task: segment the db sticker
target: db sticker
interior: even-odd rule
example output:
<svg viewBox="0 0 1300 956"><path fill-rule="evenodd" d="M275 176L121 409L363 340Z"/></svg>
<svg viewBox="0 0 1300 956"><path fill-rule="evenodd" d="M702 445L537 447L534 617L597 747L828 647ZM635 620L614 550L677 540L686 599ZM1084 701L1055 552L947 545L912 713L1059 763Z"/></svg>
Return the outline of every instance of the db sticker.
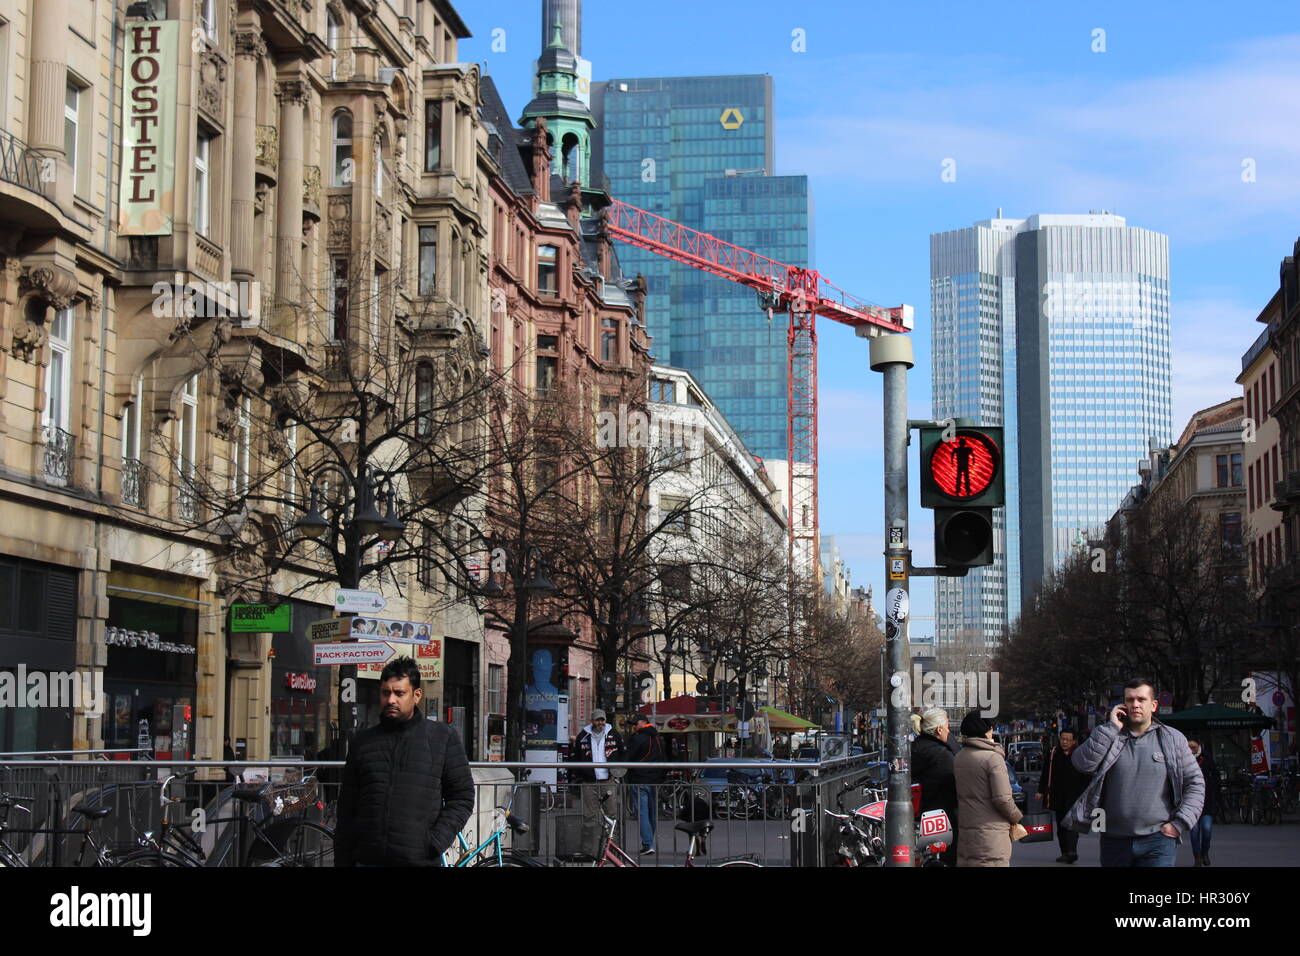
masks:
<svg viewBox="0 0 1300 956"><path fill-rule="evenodd" d="M911 848L906 845L899 845L892 848L891 853L891 860L895 862L908 863L911 859Z"/></svg>

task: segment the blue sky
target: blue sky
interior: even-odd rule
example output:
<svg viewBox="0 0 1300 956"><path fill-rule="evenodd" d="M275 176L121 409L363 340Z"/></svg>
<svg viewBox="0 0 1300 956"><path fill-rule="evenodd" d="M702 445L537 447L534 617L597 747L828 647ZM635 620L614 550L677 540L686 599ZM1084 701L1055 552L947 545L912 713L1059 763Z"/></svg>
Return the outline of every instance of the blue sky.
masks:
<svg viewBox="0 0 1300 956"><path fill-rule="evenodd" d="M1276 289L1278 264L1300 232L1300 28L1293 3L901 3L656 0L586 0L582 54L593 63L594 77L768 73L776 80L776 174L808 174L816 208L816 267L837 285L870 302L915 305L917 365L909 380L912 417L930 416L928 236L993 216L1000 205L1008 217L1107 209L1170 237L1175 435L1195 410L1235 395L1241 355L1260 333L1254 319ZM867 343L832 322L820 324L821 529L837 537L856 584L873 584L879 601L883 579L879 377L867 369ZM515 117L530 98L532 63L540 51L540 0L478 0L456 4L475 37L461 42L460 59L485 63ZM932 562L930 516L913 505L913 545L917 564ZM914 581L914 613L929 614L932 590L924 579ZM947 159L955 161L956 180L940 179ZM803 31L805 52L793 50L795 30ZM1243 181L1243 162L1253 170L1253 181ZM493 52L493 30L506 46Z"/></svg>

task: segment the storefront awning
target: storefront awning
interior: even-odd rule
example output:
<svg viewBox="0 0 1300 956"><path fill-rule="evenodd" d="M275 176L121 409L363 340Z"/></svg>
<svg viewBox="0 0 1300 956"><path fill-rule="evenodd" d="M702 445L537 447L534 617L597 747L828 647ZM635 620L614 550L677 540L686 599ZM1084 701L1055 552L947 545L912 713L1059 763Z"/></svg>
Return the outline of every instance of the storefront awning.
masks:
<svg viewBox="0 0 1300 956"><path fill-rule="evenodd" d="M1175 727L1190 726L1205 726L1213 728L1240 729L1258 729L1273 726L1274 720L1262 714L1228 707L1217 703L1209 703L1190 708L1158 718L1163 722Z"/></svg>
<svg viewBox="0 0 1300 956"><path fill-rule="evenodd" d="M193 581L115 569L109 572L106 589L109 595L154 603L191 608L206 607L208 603L197 599L198 584Z"/></svg>
<svg viewBox="0 0 1300 956"><path fill-rule="evenodd" d="M760 708L760 712L766 715L769 727L772 732L789 732L817 728L819 725L795 716L778 708L767 706Z"/></svg>

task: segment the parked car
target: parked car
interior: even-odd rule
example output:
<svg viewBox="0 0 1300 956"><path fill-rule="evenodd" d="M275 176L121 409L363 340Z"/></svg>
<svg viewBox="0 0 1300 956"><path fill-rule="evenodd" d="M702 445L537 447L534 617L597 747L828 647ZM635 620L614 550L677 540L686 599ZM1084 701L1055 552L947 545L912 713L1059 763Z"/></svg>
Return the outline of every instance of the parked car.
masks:
<svg viewBox="0 0 1300 956"><path fill-rule="evenodd" d="M794 766L788 769L756 768L752 770L725 766L703 768L696 779L693 793L709 801L714 816L723 819L755 819L765 817L775 819L786 816L793 799L792 787L797 775ZM708 762L738 764L768 762L752 758L711 758Z"/></svg>

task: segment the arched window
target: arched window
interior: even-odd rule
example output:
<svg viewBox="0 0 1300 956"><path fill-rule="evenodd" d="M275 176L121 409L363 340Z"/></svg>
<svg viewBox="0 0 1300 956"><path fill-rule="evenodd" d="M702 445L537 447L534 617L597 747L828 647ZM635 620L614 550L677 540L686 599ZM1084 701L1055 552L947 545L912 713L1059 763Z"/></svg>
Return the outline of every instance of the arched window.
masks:
<svg viewBox="0 0 1300 956"><path fill-rule="evenodd" d="M579 164L580 156L578 136L570 131L562 139L562 174L564 182L568 183L580 179L580 174Z"/></svg>
<svg viewBox="0 0 1300 956"><path fill-rule="evenodd" d="M416 374L415 399L416 407L416 433L418 437L427 438L432 434L433 378L433 369L431 364L427 362L421 362L417 365Z"/></svg>
<svg viewBox="0 0 1300 956"><path fill-rule="evenodd" d="M353 183L354 163L352 149L352 118L347 111L337 111L333 117L333 167L331 183L334 187L349 186Z"/></svg>

